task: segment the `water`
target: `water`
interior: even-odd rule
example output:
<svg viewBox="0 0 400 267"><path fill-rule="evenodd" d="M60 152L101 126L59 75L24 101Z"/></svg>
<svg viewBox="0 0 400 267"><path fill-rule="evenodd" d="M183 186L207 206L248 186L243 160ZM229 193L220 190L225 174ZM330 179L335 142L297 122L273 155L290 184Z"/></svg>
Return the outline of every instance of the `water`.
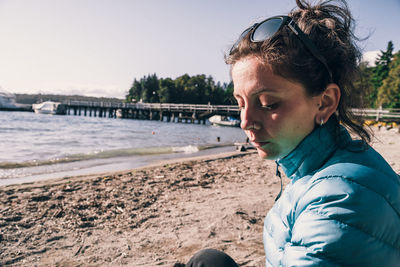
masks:
<svg viewBox="0 0 400 267"><path fill-rule="evenodd" d="M241 128L223 127L216 127L208 125L203 125L140 120L127 120L78 116L56 116L26 112L8 112L2 111L0 117L0 185L24 182L75 175L111 171L125 170L150 164L155 161L176 157L194 156L234 150L233 142L243 142L246 138ZM216 140L220 136L220 143Z"/></svg>

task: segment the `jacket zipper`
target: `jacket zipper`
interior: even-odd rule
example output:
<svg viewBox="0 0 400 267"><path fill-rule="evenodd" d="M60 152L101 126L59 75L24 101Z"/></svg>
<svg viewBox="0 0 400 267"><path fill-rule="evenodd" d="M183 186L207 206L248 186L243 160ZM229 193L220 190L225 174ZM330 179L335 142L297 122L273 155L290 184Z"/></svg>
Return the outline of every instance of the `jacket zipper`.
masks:
<svg viewBox="0 0 400 267"><path fill-rule="evenodd" d="M275 202L279 199L282 193L283 185L282 186L282 181L281 172L279 170L279 165L277 161L275 161L277 166L276 169L276 176L278 176L280 180L280 191L276 198L275 197Z"/></svg>

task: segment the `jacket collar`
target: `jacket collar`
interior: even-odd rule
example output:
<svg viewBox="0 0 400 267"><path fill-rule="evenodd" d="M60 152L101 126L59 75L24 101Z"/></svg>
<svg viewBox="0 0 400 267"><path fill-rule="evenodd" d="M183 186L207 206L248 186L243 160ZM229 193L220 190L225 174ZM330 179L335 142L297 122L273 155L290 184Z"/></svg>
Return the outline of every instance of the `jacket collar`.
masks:
<svg viewBox="0 0 400 267"><path fill-rule="evenodd" d="M352 140L346 129L342 126L340 126L335 118L330 118L327 123L321 126L317 126L309 135L305 137L295 149L286 156L276 161L279 166L281 166L287 177L294 180L314 172L320 168L336 150L338 148L338 144L344 146Z"/></svg>

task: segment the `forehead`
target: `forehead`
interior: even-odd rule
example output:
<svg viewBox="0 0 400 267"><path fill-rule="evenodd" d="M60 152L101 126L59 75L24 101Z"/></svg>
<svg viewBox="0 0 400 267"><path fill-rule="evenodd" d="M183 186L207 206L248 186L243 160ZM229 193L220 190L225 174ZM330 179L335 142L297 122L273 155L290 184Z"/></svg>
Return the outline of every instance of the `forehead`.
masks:
<svg viewBox="0 0 400 267"><path fill-rule="evenodd" d="M246 57L236 62L232 67L232 79L236 89L241 89L245 82L248 86L251 83L257 84L260 83L264 83L268 81L272 77L268 77L271 72L269 65L264 64L257 58L253 56L250 57Z"/></svg>
<svg viewBox="0 0 400 267"><path fill-rule="evenodd" d="M231 74L234 86L234 95L240 96L256 94L260 92L266 92L271 94L286 95L296 93L301 93L305 91L302 85L298 83L295 83L280 76L274 74L271 65L265 64L258 58L254 56L250 56L239 60L232 67Z"/></svg>

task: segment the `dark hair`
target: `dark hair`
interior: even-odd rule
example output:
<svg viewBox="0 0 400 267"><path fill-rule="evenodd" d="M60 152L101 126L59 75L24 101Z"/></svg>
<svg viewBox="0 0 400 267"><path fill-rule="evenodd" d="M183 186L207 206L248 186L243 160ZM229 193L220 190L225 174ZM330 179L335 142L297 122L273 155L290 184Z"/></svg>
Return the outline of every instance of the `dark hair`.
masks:
<svg viewBox="0 0 400 267"><path fill-rule="evenodd" d="M361 58L361 52L355 41L360 41L354 34L354 21L345 0L331 0L321 1L313 5L304 0L296 0L297 7L288 14L297 24L300 28L314 43L325 58L333 76L333 80L339 87L341 91L341 99L334 117L367 143L371 141L370 132L364 128L362 119L352 113L350 107L360 107L360 97L355 91L353 83L359 72L358 64ZM302 84L310 96L321 94L330 82L329 74L321 62L314 57L288 27L283 27L272 39L257 43L251 42L249 38L251 31L241 40L236 49L230 52L225 58L226 63L232 65L240 59L250 55L255 55L271 66L274 73L285 78Z"/></svg>

